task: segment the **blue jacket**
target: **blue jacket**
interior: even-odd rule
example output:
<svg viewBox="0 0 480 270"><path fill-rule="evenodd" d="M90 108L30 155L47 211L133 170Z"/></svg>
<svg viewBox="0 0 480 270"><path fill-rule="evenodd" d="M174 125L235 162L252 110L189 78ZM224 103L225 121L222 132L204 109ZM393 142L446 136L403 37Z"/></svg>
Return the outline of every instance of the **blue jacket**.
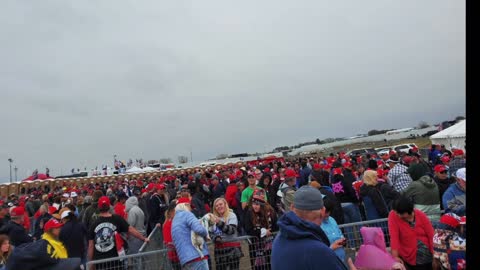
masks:
<svg viewBox="0 0 480 270"><path fill-rule="evenodd" d="M334 218L330 217L329 215L328 219L324 219L321 225L321 229L324 231L330 242L332 244L336 241L344 237ZM337 256L343 261L345 260L345 251L343 247L339 247L341 248L338 248L334 251Z"/></svg>
<svg viewBox="0 0 480 270"><path fill-rule="evenodd" d="M279 219L278 224L280 228L280 232L275 239L273 243L272 254L271 259L272 269L279 270L289 270L293 269L312 270L318 269L321 270L347 270L346 266L336 255L330 247L329 240L321 228L316 224L300 219L293 211L289 211Z"/></svg>
<svg viewBox="0 0 480 270"><path fill-rule="evenodd" d="M466 195L465 191L461 190L458 184L459 183L455 183L450 185L443 195L442 200L442 204L446 214L452 212L460 216L464 216L466 213Z"/></svg>
<svg viewBox="0 0 480 270"><path fill-rule="evenodd" d="M201 225L199 221L191 212L187 211L177 211L174 217L172 224L172 237L181 265L200 257L199 253L195 248L192 243L191 236L191 231L193 231L202 237L206 237L208 233L206 229ZM209 254L208 249L206 243L205 243L202 250L204 256Z"/></svg>
<svg viewBox="0 0 480 270"><path fill-rule="evenodd" d="M304 166L300 171L300 176L298 180L297 188L299 188L304 185L308 185L309 181L309 178L312 172L312 169L307 166Z"/></svg>

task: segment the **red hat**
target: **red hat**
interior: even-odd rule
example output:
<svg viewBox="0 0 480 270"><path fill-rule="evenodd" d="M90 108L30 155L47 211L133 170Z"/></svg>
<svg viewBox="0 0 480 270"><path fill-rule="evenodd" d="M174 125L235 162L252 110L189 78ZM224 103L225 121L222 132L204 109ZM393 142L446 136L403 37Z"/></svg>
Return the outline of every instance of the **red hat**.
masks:
<svg viewBox="0 0 480 270"><path fill-rule="evenodd" d="M54 228L61 228L64 224L53 218L51 219L46 223L45 222L44 229L46 231L47 231Z"/></svg>
<svg viewBox="0 0 480 270"><path fill-rule="evenodd" d="M141 193L146 193L147 192L147 188L146 190L145 188L141 190Z"/></svg>
<svg viewBox="0 0 480 270"><path fill-rule="evenodd" d="M322 168L326 170L327 169L331 169L332 168L331 164L328 164L326 165Z"/></svg>
<svg viewBox="0 0 480 270"><path fill-rule="evenodd" d="M381 166L385 164L384 163L383 160L377 160L377 166Z"/></svg>
<svg viewBox="0 0 480 270"><path fill-rule="evenodd" d="M229 177L230 182L231 181L234 181L236 179L236 175L235 174L231 174Z"/></svg>
<svg viewBox="0 0 480 270"><path fill-rule="evenodd" d="M452 156L460 156L464 155L464 151L460 149L454 149L452 154L454 155Z"/></svg>
<svg viewBox="0 0 480 270"><path fill-rule="evenodd" d="M287 169L285 172L285 177L288 178L294 178L298 177L298 174L292 169Z"/></svg>
<svg viewBox="0 0 480 270"><path fill-rule="evenodd" d="M409 164L410 164L413 159L411 156L404 156L403 161L404 163L408 165Z"/></svg>
<svg viewBox="0 0 480 270"><path fill-rule="evenodd" d="M161 184L157 184L156 187L158 190L162 190L166 188L165 185Z"/></svg>
<svg viewBox="0 0 480 270"><path fill-rule="evenodd" d="M439 222L440 220L440 223L448 225L454 228L455 228L460 225L460 220L455 217L455 216L447 214L445 214L441 216Z"/></svg>
<svg viewBox="0 0 480 270"><path fill-rule="evenodd" d="M264 191L260 189L256 189L254 192L252 197L253 201L256 201L261 203L265 203L265 193Z"/></svg>
<svg viewBox="0 0 480 270"><path fill-rule="evenodd" d="M192 201L188 198L182 197L177 200L177 205L183 203L191 204L189 203Z"/></svg>
<svg viewBox="0 0 480 270"><path fill-rule="evenodd" d="M157 188L155 184L153 183L149 183L146 188L148 192L149 191L153 191L152 190Z"/></svg>
<svg viewBox="0 0 480 270"><path fill-rule="evenodd" d="M10 216L13 217L23 216L25 213L25 211L23 207L17 206L18 207L14 207L10 212Z"/></svg>
<svg viewBox="0 0 480 270"><path fill-rule="evenodd" d="M352 163L351 163L347 161L347 163L346 161L343 165L344 168L347 168L352 167Z"/></svg>
<svg viewBox="0 0 480 270"><path fill-rule="evenodd" d="M437 165L434 167L434 172L441 172L446 170L446 167L443 165L439 165L441 164Z"/></svg>
<svg viewBox="0 0 480 270"><path fill-rule="evenodd" d="M411 150L413 151L411 152L418 152L418 147L414 146Z"/></svg>
<svg viewBox="0 0 480 270"><path fill-rule="evenodd" d="M317 170L322 168L322 165L318 163L314 163L313 165L313 169Z"/></svg>
<svg viewBox="0 0 480 270"><path fill-rule="evenodd" d="M377 174L378 179L379 178L383 177L383 176L385 173L386 172L382 169L378 169L376 170Z"/></svg>
<svg viewBox="0 0 480 270"><path fill-rule="evenodd" d="M449 163L450 161L450 159L448 155L444 155L446 156L441 157L441 161L445 163Z"/></svg>
<svg viewBox="0 0 480 270"><path fill-rule="evenodd" d="M460 216L460 222L458 222L462 225L466 224L466 216L462 216L461 218Z"/></svg>
<svg viewBox="0 0 480 270"><path fill-rule="evenodd" d="M389 153L389 155L395 155L396 153L396 151L394 150L390 150Z"/></svg>
<svg viewBox="0 0 480 270"><path fill-rule="evenodd" d="M103 196L99 198L98 202L98 206L99 208L103 208L110 207L111 203L110 205L110 200L107 196Z"/></svg>
<svg viewBox="0 0 480 270"><path fill-rule="evenodd" d="M342 169L340 168L335 168L333 171L333 175L338 175L336 174L343 175Z"/></svg>
<svg viewBox="0 0 480 270"><path fill-rule="evenodd" d="M270 172L270 168L268 167L267 166L264 170L265 173L269 173Z"/></svg>
<svg viewBox="0 0 480 270"><path fill-rule="evenodd" d="M58 209L57 208L53 206L49 206L48 209L48 213L51 215L55 213Z"/></svg>

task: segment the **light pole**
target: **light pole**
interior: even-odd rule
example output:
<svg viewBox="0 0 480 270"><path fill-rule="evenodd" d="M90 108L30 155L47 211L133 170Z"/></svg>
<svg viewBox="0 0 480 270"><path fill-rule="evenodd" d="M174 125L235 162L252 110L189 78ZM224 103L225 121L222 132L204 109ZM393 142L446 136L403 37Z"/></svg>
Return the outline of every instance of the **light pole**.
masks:
<svg viewBox="0 0 480 270"><path fill-rule="evenodd" d="M17 173L18 169L15 165L14 169L15 175L15 182L19 181L18 180L17 177Z"/></svg>
<svg viewBox="0 0 480 270"><path fill-rule="evenodd" d="M9 161L10 173L10 183L12 183L12 164L13 160L14 159L10 158L7 160Z"/></svg>

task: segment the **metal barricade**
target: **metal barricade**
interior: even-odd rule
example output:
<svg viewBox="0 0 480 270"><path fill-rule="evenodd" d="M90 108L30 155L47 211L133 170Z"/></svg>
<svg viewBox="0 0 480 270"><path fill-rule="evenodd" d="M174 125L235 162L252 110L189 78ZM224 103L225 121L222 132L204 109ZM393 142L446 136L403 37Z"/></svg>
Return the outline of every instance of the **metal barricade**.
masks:
<svg viewBox="0 0 480 270"><path fill-rule="evenodd" d="M271 265L270 261L273 241L277 234L273 234L271 237L259 239L251 236L244 236L222 241L208 243L209 254L208 259L209 268L217 270L237 270L258 269L271 270ZM126 256L87 262L87 269L96 270L148 270L152 269L173 270L180 270L181 268L173 245L168 245L164 248L158 236L161 232L161 228L155 228L150 235L150 242L144 244L141 248L139 253ZM379 227L383 230L387 247L389 246L388 219L380 219L339 225L348 241L345 249L348 257L355 258L355 254L363 243L360 232L360 228L364 226L371 227ZM152 250L161 246L163 249Z"/></svg>

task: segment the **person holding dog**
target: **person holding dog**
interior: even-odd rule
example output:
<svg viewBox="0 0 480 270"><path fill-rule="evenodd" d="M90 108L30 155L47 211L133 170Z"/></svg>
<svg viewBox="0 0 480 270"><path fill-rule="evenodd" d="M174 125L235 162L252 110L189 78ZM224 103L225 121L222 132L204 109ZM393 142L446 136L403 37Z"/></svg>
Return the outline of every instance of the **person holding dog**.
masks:
<svg viewBox="0 0 480 270"><path fill-rule="evenodd" d="M230 208L225 198L217 198L213 204L213 222L216 224L215 229L212 233L212 238L215 243L215 264L217 270L221 270L228 269L232 270L239 269L240 259L243 255L240 242L232 241L231 243L229 240L237 237L238 233L237 234L238 220L234 212Z"/></svg>
<svg viewBox="0 0 480 270"><path fill-rule="evenodd" d="M193 231L197 234L205 239L208 237L208 231L203 227L199 221L191 211L190 199L182 197L178 199L175 209L175 215L172 222L172 237L182 269L209 270L208 259L209 252L205 241L203 245L202 252L203 256L200 255L192 242L191 232Z"/></svg>

